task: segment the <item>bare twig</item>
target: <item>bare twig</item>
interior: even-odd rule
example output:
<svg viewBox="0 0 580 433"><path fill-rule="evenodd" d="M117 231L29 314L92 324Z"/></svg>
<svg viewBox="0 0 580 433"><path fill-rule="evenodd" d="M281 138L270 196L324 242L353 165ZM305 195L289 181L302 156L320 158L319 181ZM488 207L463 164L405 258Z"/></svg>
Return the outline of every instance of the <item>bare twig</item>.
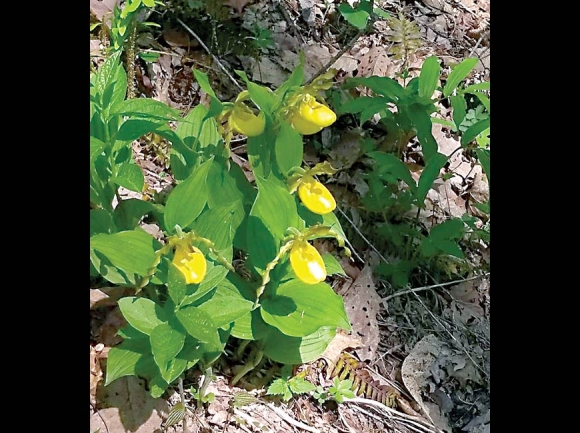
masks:
<svg viewBox="0 0 580 433"><path fill-rule="evenodd" d="M295 427L299 428L312 433L320 433L320 431L314 427L309 426L301 422L297 421L293 419L279 408L270 403L263 403L280 417L287 422Z"/></svg>
<svg viewBox="0 0 580 433"><path fill-rule="evenodd" d="M452 285L485 277L490 275L490 272L465 279L457 280L444 283L440 283L428 286L425 286L412 289L404 290L397 292L382 299L382 301L386 308L386 303L390 300L396 297L412 293L416 293L422 291Z"/></svg>
<svg viewBox="0 0 580 433"><path fill-rule="evenodd" d="M196 33L192 30L179 18L177 18L177 21L194 37L222 70L228 77L240 90L244 90L242 87L223 65L219 60L209 49Z"/></svg>
<svg viewBox="0 0 580 433"><path fill-rule="evenodd" d="M337 209L346 220L350 223L353 228L357 233L373 251L375 251L379 256L385 263L389 263L376 248L362 233L355 225L351 219L337 206L336 210ZM356 252L348 240L347 241L349 246L357 258L361 263L366 263Z"/></svg>
<svg viewBox="0 0 580 433"><path fill-rule="evenodd" d="M347 398L343 399L345 403L350 403L358 405L365 405L370 406L377 410L388 418L397 419L413 430L423 432L431 433L435 432L439 433L441 431L429 424L426 419L411 416L391 408L376 401L364 398L357 397L351 399ZM367 412L365 410L365 414L372 415ZM416 427L414 429L410 426Z"/></svg>

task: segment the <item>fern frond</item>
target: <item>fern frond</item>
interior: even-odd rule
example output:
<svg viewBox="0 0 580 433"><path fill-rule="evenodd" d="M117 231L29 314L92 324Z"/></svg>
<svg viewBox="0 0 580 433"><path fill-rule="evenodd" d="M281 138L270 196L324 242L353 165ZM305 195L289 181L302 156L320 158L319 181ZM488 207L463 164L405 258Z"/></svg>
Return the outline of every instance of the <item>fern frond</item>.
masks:
<svg viewBox="0 0 580 433"><path fill-rule="evenodd" d="M392 48L389 50L395 59L403 59L405 63L410 56L412 54L423 45L423 43L419 28L417 24L407 19L401 14L400 14L398 18L392 16L387 22L390 29L386 34L387 40L393 44Z"/></svg>

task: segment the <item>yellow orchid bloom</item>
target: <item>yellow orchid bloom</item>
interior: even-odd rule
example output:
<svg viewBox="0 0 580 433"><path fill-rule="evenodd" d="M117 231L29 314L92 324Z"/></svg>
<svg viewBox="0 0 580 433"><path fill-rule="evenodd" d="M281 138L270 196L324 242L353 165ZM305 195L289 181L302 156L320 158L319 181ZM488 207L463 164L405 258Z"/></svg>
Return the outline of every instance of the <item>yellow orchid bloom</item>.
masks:
<svg viewBox="0 0 580 433"><path fill-rule="evenodd" d="M176 248L173 263L180 271L184 276L187 284L199 284L204 278L206 273L207 265L206 260L202 252L194 246L188 246L179 244Z"/></svg>
<svg viewBox="0 0 580 433"><path fill-rule="evenodd" d="M298 105L291 119L292 126L299 132L304 135L308 135L313 134L332 124L336 121L336 114L328 107L316 101L316 99L311 95L307 94Z"/></svg>
<svg viewBox="0 0 580 433"><path fill-rule="evenodd" d="M315 284L324 281L327 275L325 265L321 256L315 247L314 247L304 240L299 239L299 240L294 241L290 253L290 261L293 271L300 280L308 284Z"/></svg>
<svg viewBox="0 0 580 433"><path fill-rule="evenodd" d="M229 124L233 130L249 137L258 136L264 131L266 122L264 113L261 110L258 115L255 115L252 110L243 103L241 102L235 104L229 119Z"/></svg>
<svg viewBox="0 0 580 433"><path fill-rule="evenodd" d="M302 180L298 189L298 194L303 204L311 211L316 214L323 215L332 212L336 207L336 203L334 198L328 189L323 184L311 177L305 177Z"/></svg>

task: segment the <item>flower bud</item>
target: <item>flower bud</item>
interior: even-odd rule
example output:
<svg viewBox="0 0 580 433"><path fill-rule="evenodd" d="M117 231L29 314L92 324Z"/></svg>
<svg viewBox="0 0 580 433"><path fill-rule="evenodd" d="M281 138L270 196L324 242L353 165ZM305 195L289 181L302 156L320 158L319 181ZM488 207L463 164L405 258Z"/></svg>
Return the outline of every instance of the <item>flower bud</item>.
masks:
<svg viewBox="0 0 580 433"><path fill-rule="evenodd" d="M327 275L325 265L321 256L314 246L303 240L296 240L293 244L290 253L290 262L296 277L305 283L310 284L315 284L325 280Z"/></svg>
<svg viewBox="0 0 580 433"><path fill-rule="evenodd" d="M258 115L255 115L252 110L243 103L241 102L235 104L229 119L229 124L233 130L249 137L258 136L264 131L266 122L264 113L261 110Z"/></svg>
<svg viewBox="0 0 580 433"><path fill-rule="evenodd" d="M304 178L298 189L298 194L302 202L311 212L322 215L332 212L336 207L336 203L334 198L328 189L321 183L313 178L307 178L309 179Z"/></svg>
<svg viewBox="0 0 580 433"><path fill-rule="evenodd" d="M193 246L178 245L176 248L173 263L184 276L187 284L198 284L204 279L207 267L206 260L202 252L197 248Z"/></svg>

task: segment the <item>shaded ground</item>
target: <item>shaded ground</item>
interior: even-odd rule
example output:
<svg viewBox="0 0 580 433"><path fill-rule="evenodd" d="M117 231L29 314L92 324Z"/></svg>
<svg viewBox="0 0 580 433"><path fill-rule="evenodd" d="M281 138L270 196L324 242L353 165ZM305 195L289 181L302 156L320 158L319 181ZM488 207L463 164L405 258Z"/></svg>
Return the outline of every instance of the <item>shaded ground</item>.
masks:
<svg viewBox="0 0 580 433"><path fill-rule="evenodd" d="M228 385L236 365L220 365L208 390L216 395L215 401L198 408L188 389L200 384L201 372L189 371L183 382L190 412L186 418L189 431L219 432L266 431L279 432L302 431L337 432L406 431L488 432L490 428L490 339L489 242L468 245L468 272L456 270L434 276L428 271L415 275L410 288L398 289L371 272L378 264L395 260L372 228L376 225L360 206L360 142L361 130L349 118L341 119L315 142L307 142L305 159L311 164L327 158L342 169L330 186L339 204L338 215L351 242L357 260L343 263L347 277L333 280L333 288L343 296L354 333L336 344L334 353L305 367L312 383L329 385L328 360L343 350L353 355L397 403L390 407L363 400L341 404L329 403L322 405L304 395L285 403L263 396L265 388L279 367L268 362L240 388ZM251 79L274 87L283 82L296 64L300 49L306 54L306 80L331 66L338 69L337 83L350 76L393 76L401 71L402 61L393 59L388 24L379 19L368 34L360 34L341 19L335 8L340 3L315 0L260 1L230 0L223 5L217 2L172 1L174 13L153 14L147 19L160 23L163 29L144 32L139 36L139 48L162 53L155 63L137 62L136 75L138 96L152 97L184 111L205 100L193 78L191 68L199 68L208 73L220 99L229 101L239 90L236 83L222 71L245 70ZM119 379L105 389L101 384L108 349L120 341L115 332L124 324L115 300L129 293L127 289L91 286L91 431L182 431L182 423L164 429L170 409L179 401L177 389L170 390L168 398L153 400L147 394L144 383L133 377ZM426 57L437 54L444 69L470 56L481 58L471 79L475 82L489 80L489 0L424 0L420 2L374 1L392 15L400 14L418 25L422 42L409 59L409 71L416 74ZM455 155L448 168L449 178L428 192L429 207L421 216L426 227L444 218L478 213L472 203L485 201L489 193L485 176L456 148L460 145L440 126L433 131L442 153ZM173 187L172 177L167 174L165 143L142 139L133 148L152 194ZM244 139L232 140L233 161L245 167ZM104 47L96 34L90 45L94 64L101 62ZM98 20L115 1L91 2L91 10ZM370 128L363 132L375 139L385 132ZM318 243L319 249L332 248L330 244ZM345 52L333 63L335 55L346 48Z"/></svg>

